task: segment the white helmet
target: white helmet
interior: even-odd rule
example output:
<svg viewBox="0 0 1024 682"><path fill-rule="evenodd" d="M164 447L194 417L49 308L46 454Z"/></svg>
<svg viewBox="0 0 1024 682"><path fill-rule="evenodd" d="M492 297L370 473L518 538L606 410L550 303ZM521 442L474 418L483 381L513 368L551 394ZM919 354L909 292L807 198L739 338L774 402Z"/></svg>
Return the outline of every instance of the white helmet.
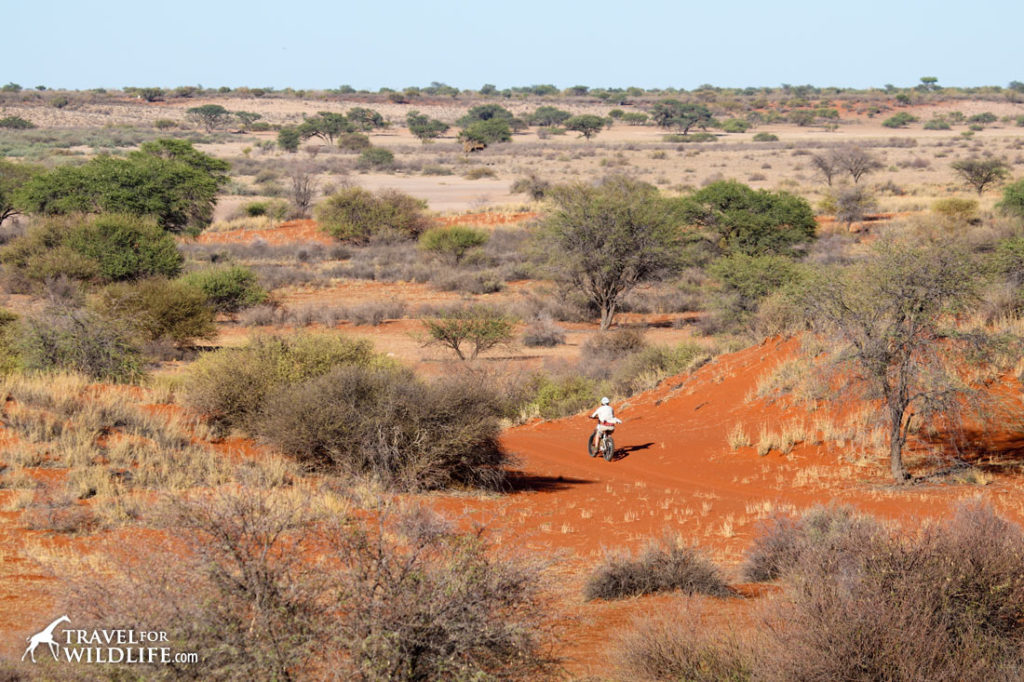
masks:
<svg viewBox="0 0 1024 682"><path fill-rule="evenodd" d="M606 405L610 404L610 399L607 397L602 397L601 402L602 405Z"/></svg>

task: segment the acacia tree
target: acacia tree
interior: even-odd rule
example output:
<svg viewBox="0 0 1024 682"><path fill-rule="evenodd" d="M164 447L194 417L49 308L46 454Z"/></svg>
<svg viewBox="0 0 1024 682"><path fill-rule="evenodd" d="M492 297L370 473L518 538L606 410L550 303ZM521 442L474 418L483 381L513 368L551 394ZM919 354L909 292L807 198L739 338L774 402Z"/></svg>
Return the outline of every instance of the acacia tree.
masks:
<svg viewBox="0 0 1024 682"><path fill-rule="evenodd" d="M407 126L411 133L424 143L439 137L449 129L449 125L442 121L430 118L416 110L412 110L407 113L406 120Z"/></svg>
<svg viewBox="0 0 1024 682"><path fill-rule="evenodd" d="M189 118L204 126L209 133L225 124L233 115L223 106L216 104L207 104L197 107L189 108L186 113Z"/></svg>
<svg viewBox="0 0 1024 682"><path fill-rule="evenodd" d="M463 344L469 344L472 348L468 360L474 360L481 353L500 345L509 343L512 339L515 319L489 306L476 305L446 311L433 318L424 318L422 321L429 337L426 345L439 344L452 350L461 361L467 359Z"/></svg>
<svg viewBox="0 0 1024 682"><path fill-rule="evenodd" d="M548 194L553 200L555 209L543 222L538 236L540 248L548 255L555 276L567 281L582 292L599 311L601 329L605 330L611 325L621 297L640 283L652 280L677 269L681 264L683 236L676 226L668 205L653 186L623 177L611 177L596 186L579 183L555 187Z"/></svg>
<svg viewBox="0 0 1024 682"><path fill-rule="evenodd" d="M591 114L584 114L582 115L574 116L565 121L565 129L572 131L579 132L582 136L588 140L602 130L606 124L606 120L599 116Z"/></svg>
<svg viewBox="0 0 1024 682"><path fill-rule="evenodd" d="M710 111L705 105L696 103L685 103L672 99L667 99L658 102L650 108L651 118L661 127L669 128L674 127L682 130L683 134L688 134L689 130L696 125L704 127L712 121L712 115Z"/></svg>
<svg viewBox="0 0 1024 682"><path fill-rule="evenodd" d="M816 331L830 335L837 343L827 364L845 379L846 390L858 391L865 398L881 398L889 437L889 454L892 477L899 482L908 478L903 461L903 451L915 417L925 421L935 415L952 413L961 408L963 397L972 391L963 378L963 369L968 363L986 364L995 360L1000 339L979 332L967 333L952 328L955 316L972 300L977 282L969 259L950 245L937 245L921 248L891 243L879 244L870 258L850 268L837 277L830 273L808 287L809 318Z"/></svg>
<svg viewBox="0 0 1024 682"><path fill-rule="evenodd" d="M344 114L332 113L334 112L320 112L315 116L307 118L297 127L300 137L304 140L313 137L318 137L329 144L333 144L335 136L352 131L354 126Z"/></svg>
<svg viewBox="0 0 1024 682"><path fill-rule="evenodd" d="M951 165L954 171L962 177L966 183L975 189L980 197L985 188L1000 183L1009 173L1009 168L1003 160L991 157L985 158L974 157L955 161Z"/></svg>

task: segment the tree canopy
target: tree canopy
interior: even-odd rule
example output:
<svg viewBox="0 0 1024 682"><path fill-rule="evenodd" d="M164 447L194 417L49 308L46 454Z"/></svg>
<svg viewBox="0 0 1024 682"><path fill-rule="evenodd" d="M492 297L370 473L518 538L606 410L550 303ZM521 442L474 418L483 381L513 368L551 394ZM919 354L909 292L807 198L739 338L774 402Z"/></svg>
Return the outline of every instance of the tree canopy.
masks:
<svg viewBox="0 0 1024 682"><path fill-rule="evenodd" d="M140 216L153 216L164 229L173 231L200 230L211 223L217 192L227 181L228 163L198 151L188 141L163 139L146 143L123 159L102 155L81 166L63 166L30 179L20 191L21 201L27 212L49 215L76 213L125 213Z"/></svg>
<svg viewBox="0 0 1024 682"><path fill-rule="evenodd" d="M684 223L698 227L713 251L718 254L743 253L750 255L779 254L793 254L796 248L816 239L816 224L812 207L802 198L783 191L756 190L736 181L719 181L711 184L688 197L676 200L675 207Z"/></svg>
<svg viewBox="0 0 1024 682"><path fill-rule="evenodd" d="M549 193L555 208L542 224L538 237L540 247L550 260L553 274L580 290L600 313L601 329L607 329L612 322L621 297L641 282L653 280L678 268L681 263L683 235L677 228L669 206L653 186L622 177L612 177L597 185L579 183L555 187Z"/></svg>

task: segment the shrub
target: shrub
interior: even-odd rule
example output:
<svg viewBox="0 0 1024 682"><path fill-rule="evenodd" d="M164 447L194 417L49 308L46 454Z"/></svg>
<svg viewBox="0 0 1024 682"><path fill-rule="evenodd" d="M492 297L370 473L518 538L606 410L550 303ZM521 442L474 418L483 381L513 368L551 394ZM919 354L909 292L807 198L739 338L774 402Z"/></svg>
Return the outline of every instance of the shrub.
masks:
<svg viewBox="0 0 1024 682"><path fill-rule="evenodd" d="M1020 180L1005 187L1003 191L1003 199L997 206L1005 213L1020 218L1024 218L1024 180Z"/></svg>
<svg viewBox="0 0 1024 682"><path fill-rule="evenodd" d="M1015 676L1024 664L1020 648L1024 619L1024 574L1019 569L1024 546L1021 529L999 518L988 508L970 506L960 508L952 520L926 525L920 532L883 535L871 543L853 542L846 561L837 561L827 549L805 553L792 586L792 599L777 612L777 622L786 626L772 629L774 639L765 659L766 679L926 679L931 680L998 679Z"/></svg>
<svg viewBox="0 0 1024 682"><path fill-rule="evenodd" d="M277 137L277 143L280 148L290 153L297 153L302 139L302 135L298 128L291 126L281 127Z"/></svg>
<svg viewBox="0 0 1024 682"><path fill-rule="evenodd" d="M76 218L47 220L37 224L26 234L0 249L0 261L22 271L28 278L38 281L60 275L79 280L95 280L103 282L126 281L153 276L174 277L180 271L182 259L173 238L157 226L154 221L127 215L100 215L85 221Z"/></svg>
<svg viewBox="0 0 1024 682"><path fill-rule="evenodd" d="M802 274L801 267L788 257L772 254L753 256L741 253L737 253L715 260L708 269L708 273L718 283L718 287L710 294L709 307L718 318L719 322L728 325L745 325L757 310L761 301L772 293L798 281Z"/></svg>
<svg viewBox="0 0 1024 682"><path fill-rule="evenodd" d="M372 147L370 139L366 134L357 132L351 132L349 133L343 133L338 136L337 146L344 151L353 152L364 152Z"/></svg>
<svg viewBox="0 0 1024 682"><path fill-rule="evenodd" d="M733 594L722 578L720 571L694 548L681 545L678 539L665 537L659 543L652 543L636 560L628 554L609 556L589 577L584 588L584 595L587 600L600 599L617 599L660 592L678 590L688 594L702 594L721 597Z"/></svg>
<svg viewBox="0 0 1024 682"><path fill-rule="evenodd" d="M838 506L820 507L811 508L796 520L782 516L777 516L761 524L758 532L747 551L743 574L745 579L757 582L769 581L788 576L805 565L805 555L816 553L833 562L848 561L850 554L859 551L870 545L881 529L872 519L858 516L851 507Z"/></svg>
<svg viewBox="0 0 1024 682"><path fill-rule="evenodd" d="M675 201L681 220L703 229L709 247L719 252L740 252L752 255L775 253L790 254L816 238L816 224L813 211L805 199L786 192L774 192L753 189L736 181L721 181L713 183L689 196Z"/></svg>
<svg viewBox="0 0 1024 682"><path fill-rule="evenodd" d="M420 248L435 253L452 257L457 265L470 249L483 246L488 241L488 234L480 230L466 226L455 225L448 227L440 227L432 228L420 235L419 242Z"/></svg>
<svg viewBox="0 0 1024 682"><path fill-rule="evenodd" d="M461 361L467 359L463 349L463 344L469 344L472 348L468 359L473 360L481 353L511 341L515 319L491 307L480 305L473 305L443 311L435 317L422 319L429 337L428 344L439 344L451 349Z"/></svg>
<svg viewBox="0 0 1024 682"><path fill-rule="evenodd" d="M7 116L9 117L0 118L0 128L15 130L23 130L36 128L35 124L28 120L18 116Z"/></svg>
<svg viewBox="0 0 1024 682"><path fill-rule="evenodd" d="M756 142L774 142L779 140L778 136L772 133L761 132L755 134L752 139Z"/></svg>
<svg viewBox="0 0 1024 682"><path fill-rule="evenodd" d="M414 508L400 514L394 522L356 528L338 536L335 553L339 564L346 567L337 596L343 608L335 639L347 655L346 679L381 680L544 680L555 674L555 664L542 650L543 641L542 584L538 566L502 558L481 534L459 534L429 511Z"/></svg>
<svg viewBox="0 0 1024 682"><path fill-rule="evenodd" d="M566 335L565 330L555 324L548 318L544 318L533 322L527 326L523 333L522 341L525 346L530 347L552 347L558 345L564 344L566 340Z"/></svg>
<svg viewBox="0 0 1024 682"><path fill-rule="evenodd" d="M288 202L281 200L271 200L269 201L256 201L247 203L242 206L242 212L245 216L252 217L261 217L265 216L277 221L283 220L287 215L289 208Z"/></svg>
<svg viewBox="0 0 1024 682"><path fill-rule="evenodd" d="M162 228L172 231L199 231L210 224L217 195L228 180L229 164L195 149L189 141L172 139L162 139L143 143L138 151L130 152L125 159L101 155L80 166L60 166L49 172L35 177L22 188L22 197L27 211L49 215L98 212L115 212L154 217Z"/></svg>
<svg viewBox="0 0 1024 682"><path fill-rule="evenodd" d="M155 278L133 283L120 283L107 286L99 295L95 307L102 315L113 322L119 322L138 331L145 341L155 341L166 338L179 345L191 343L197 338L206 339L213 338L216 334L213 311L204 292L184 282Z"/></svg>
<svg viewBox="0 0 1024 682"><path fill-rule="evenodd" d="M617 394L630 395L654 388L661 380L687 371L691 371L708 360L710 356L702 346L692 343L684 343L673 347L663 346L647 346L626 357L613 374L612 378Z"/></svg>
<svg viewBox="0 0 1024 682"><path fill-rule="evenodd" d="M750 128L751 124L747 120L734 118L735 119L728 119L722 123L722 131L729 133L744 133Z"/></svg>
<svg viewBox="0 0 1024 682"><path fill-rule="evenodd" d="M966 224L976 219L978 215L978 202L975 200L950 197L949 198L941 199L932 204L931 210L948 221L958 224Z"/></svg>
<svg viewBox="0 0 1024 682"><path fill-rule="evenodd" d="M38 316L25 318L20 324L13 341L23 366L27 369L44 371L63 370L80 372L95 379L119 382L137 381L143 374L141 353L120 322L111 322L93 313L72 308L56 308Z"/></svg>
<svg viewBox="0 0 1024 682"><path fill-rule="evenodd" d="M418 380L410 370L391 367L364 367L348 364L325 375L272 392L265 400L256 431L279 449L306 464L334 469L354 476L368 477L388 487L404 490L442 489L458 485L494 487L504 481L507 458L496 442L500 429L494 405L500 400L493 389L472 378L451 378L429 385Z"/></svg>
<svg viewBox="0 0 1024 682"><path fill-rule="evenodd" d="M598 333L591 336L583 345L581 349L581 360L587 365L610 365L622 359L647 347L644 330L635 328L620 328L615 330Z"/></svg>
<svg viewBox="0 0 1024 682"><path fill-rule="evenodd" d="M940 118L933 118L923 124L923 128L926 130L950 130L951 126L949 122Z"/></svg>
<svg viewBox="0 0 1024 682"><path fill-rule="evenodd" d="M145 552L113 542L101 543L104 570L68 580L67 607L82 627L123 628L125 623L159 622L172 642L198 654L198 661L183 666L136 664L134 674L146 679L164 679L184 676L213 680L271 678L285 680L321 664L334 653L328 645L335 620L321 607L333 584L320 581L303 559L304 553L324 540L310 528L315 515L294 497L247 487L172 502L166 521L169 537L166 542L146 542Z"/></svg>
<svg viewBox="0 0 1024 682"><path fill-rule="evenodd" d="M905 127L911 123L916 122L918 119L914 116L906 112L900 112L883 121L881 125L892 128L900 128Z"/></svg>
<svg viewBox="0 0 1024 682"><path fill-rule="evenodd" d="M325 231L337 238L357 242L368 242L373 236L391 233L414 239L430 225L424 213L426 203L395 190L383 190L375 194L359 187L351 187L339 191L327 198L315 208L315 217Z"/></svg>
<svg viewBox="0 0 1024 682"><path fill-rule="evenodd" d="M508 120L497 118L485 120L473 121L460 131L458 139L466 145L480 145L481 148L493 143L508 142L512 139L512 130Z"/></svg>
<svg viewBox="0 0 1024 682"><path fill-rule="evenodd" d="M637 620L622 636L615 655L623 679L648 680L684 680L698 682L744 682L753 678L755 655L734 636L724 635L709 625L706 616L692 607L674 609Z"/></svg>
<svg viewBox="0 0 1024 682"><path fill-rule="evenodd" d="M291 336L258 336L244 347L223 349L203 355L192 366L186 383L188 403L227 427L238 426L253 432L257 431L260 410L266 396L275 389L323 375L341 365L374 366L383 362L374 354L370 342L351 340L341 336L300 334Z"/></svg>
<svg viewBox="0 0 1024 682"><path fill-rule="evenodd" d="M541 374L533 381L534 396L530 406L543 419L555 419L574 414L596 403L601 388L596 381L588 377L575 374L557 377L553 377Z"/></svg>
<svg viewBox="0 0 1024 682"><path fill-rule="evenodd" d="M510 192L514 194L526 194L532 199L536 201L543 199L551 187L551 183L538 177L531 173L530 175L516 179L510 188Z"/></svg>
<svg viewBox="0 0 1024 682"><path fill-rule="evenodd" d="M153 221L125 215L102 215L73 227L62 241L69 248L98 263L100 277L105 281L123 281L152 276L174 277L179 273L183 257L178 253L175 240Z"/></svg>
<svg viewBox="0 0 1024 682"><path fill-rule="evenodd" d="M229 266L218 268L211 268L192 272L182 278L184 283L202 292L213 309L220 312L234 312L263 303L267 298L267 292L260 286L254 273L244 266Z"/></svg>
<svg viewBox="0 0 1024 682"><path fill-rule="evenodd" d="M358 168L386 169L394 166L394 154L389 150L379 147L372 147L362 151L356 164Z"/></svg>
<svg viewBox="0 0 1024 682"><path fill-rule="evenodd" d="M485 167L476 167L466 171L462 176L467 179L474 180L486 178L496 178L497 174L493 169Z"/></svg>

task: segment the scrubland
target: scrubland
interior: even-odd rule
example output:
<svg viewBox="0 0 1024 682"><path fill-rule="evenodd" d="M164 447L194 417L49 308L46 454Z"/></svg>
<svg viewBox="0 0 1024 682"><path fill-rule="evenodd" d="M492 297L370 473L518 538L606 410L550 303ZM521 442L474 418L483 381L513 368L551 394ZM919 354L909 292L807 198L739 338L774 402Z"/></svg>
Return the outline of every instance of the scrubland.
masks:
<svg viewBox="0 0 1024 682"><path fill-rule="evenodd" d="M199 664L146 667L153 679L651 679L656 680L1021 679L1024 647L1021 351L1024 344L1024 98L1014 87L955 90L927 85L893 92L811 88L675 91L346 92L342 91L0 91L0 532L1 668L10 679L111 679L134 671L43 662L20 663L21 641L66 611L74 628L137 626L168 631L178 649L198 652ZM589 413L608 395L621 419L613 462L585 456Z"/></svg>

